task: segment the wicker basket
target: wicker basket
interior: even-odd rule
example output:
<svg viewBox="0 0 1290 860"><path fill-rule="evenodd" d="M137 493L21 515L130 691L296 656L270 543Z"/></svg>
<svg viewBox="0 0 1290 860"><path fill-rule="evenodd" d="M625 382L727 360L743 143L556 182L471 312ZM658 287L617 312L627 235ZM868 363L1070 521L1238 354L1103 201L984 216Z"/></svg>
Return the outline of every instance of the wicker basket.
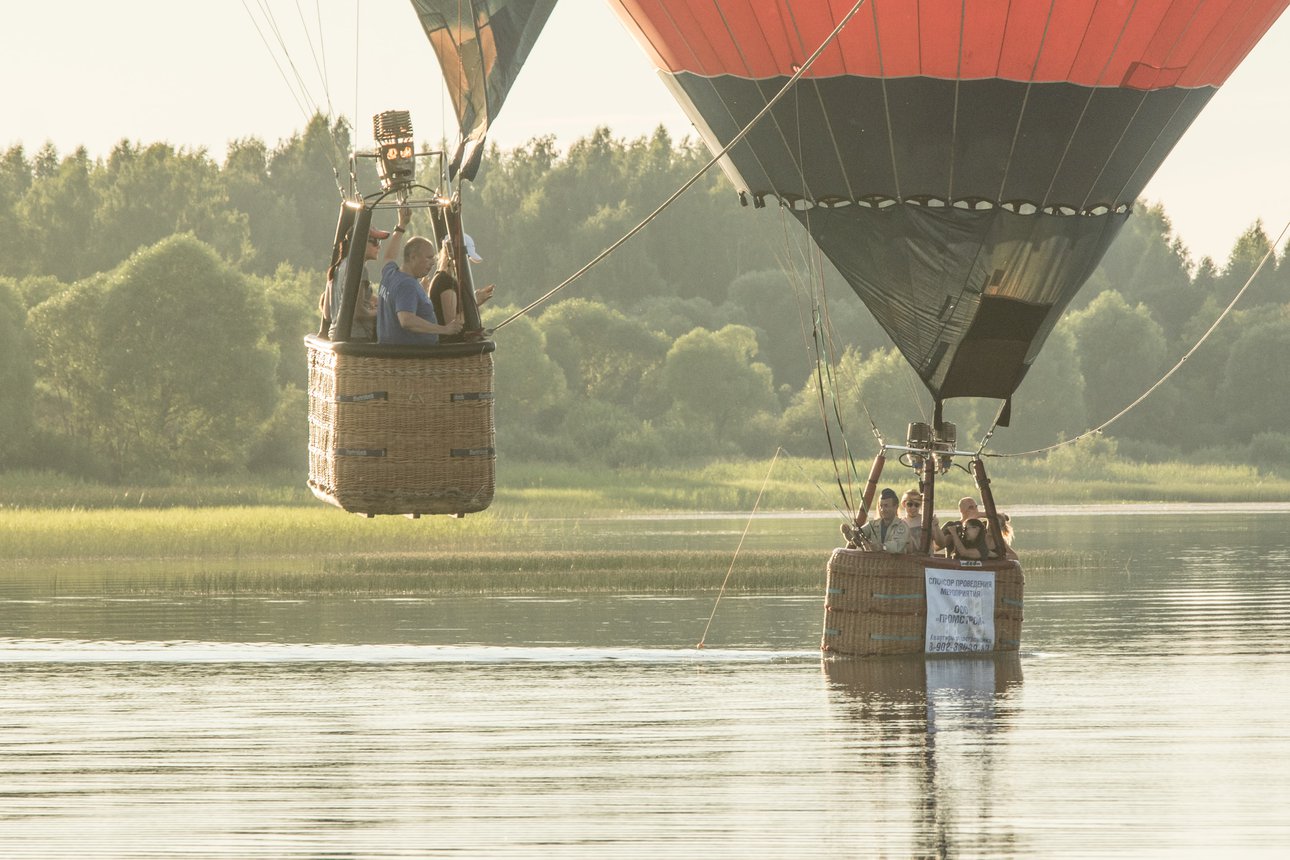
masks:
<svg viewBox="0 0 1290 860"><path fill-rule="evenodd" d="M995 560L965 565L950 559L844 549L836 549L828 565L822 650L832 653L859 656L918 653L924 651L927 615L925 569L988 571L995 573L995 605L994 609L995 651L1014 651L1019 648L1023 606L1024 575L1016 561Z"/></svg>
<svg viewBox="0 0 1290 860"><path fill-rule="evenodd" d="M428 347L407 347L331 342L312 336L306 338L309 357L309 487L318 497L351 512L366 514L464 514L482 511L492 503L495 487L495 436L493 416L493 343L489 341Z"/></svg>

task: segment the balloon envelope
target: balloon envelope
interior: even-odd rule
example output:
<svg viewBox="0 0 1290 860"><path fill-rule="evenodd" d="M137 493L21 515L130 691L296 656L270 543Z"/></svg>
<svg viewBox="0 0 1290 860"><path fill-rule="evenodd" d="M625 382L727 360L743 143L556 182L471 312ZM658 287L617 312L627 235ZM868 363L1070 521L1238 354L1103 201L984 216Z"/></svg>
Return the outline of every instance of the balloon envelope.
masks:
<svg viewBox="0 0 1290 860"><path fill-rule="evenodd" d="M465 178L472 178L482 152L484 138L555 4L555 0L411 0L426 34L437 55L460 126L462 146L453 161L453 173L460 167Z"/></svg>
<svg viewBox="0 0 1290 860"><path fill-rule="evenodd" d="M788 206L878 319L937 399L959 396L1011 397L1067 303L1096 267L1144 186L1217 88L1284 10L1290 0L968 0L869 0L784 99L723 160L723 169L745 199L761 206L770 197ZM763 109L855 4L850 0L611 0L713 151L720 151Z"/></svg>

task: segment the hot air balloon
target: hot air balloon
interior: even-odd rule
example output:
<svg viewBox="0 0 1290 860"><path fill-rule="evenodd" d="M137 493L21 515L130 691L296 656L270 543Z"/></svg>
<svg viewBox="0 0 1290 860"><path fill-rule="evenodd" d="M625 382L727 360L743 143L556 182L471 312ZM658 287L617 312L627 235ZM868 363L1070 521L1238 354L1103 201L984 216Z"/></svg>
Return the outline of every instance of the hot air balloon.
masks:
<svg viewBox="0 0 1290 860"><path fill-rule="evenodd" d="M554 4L554 0L412 0L412 6L438 59L459 123L461 139L454 155L417 151L407 111L386 111L374 117L375 150L352 155L350 175L357 177L356 160L375 160L381 188L365 194L355 187L341 206L333 246L333 265L347 259L345 283L331 286L342 291L338 318L318 334L307 337L310 399L309 486L316 496L345 510L368 515L466 514L485 510L494 498L496 453L493 417L493 344L481 330L468 260L475 255L462 228L460 197L451 183L474 177L483 153L485 136ZM367 236L374 210L403 207L426 209L430 216L433 243L449 245L465 328L461 342L411 346L365 342L351 337L364 259L364 242L348 242L348 236Z"/></svg>
<svg viewBox="0 0 1290 860"><path fill-rule="evenodd" d="M937 406L933 426L914 424L904 454L919 471L924 495L924 553L928 550L935 476L957 452L952 427L941 418L945 398L982 397L1003 400L998 423L1008 424L1012 397L1059 317L1108 249L1146 183L1209 99L1286 7L1288 0L919 0L707 0L609 0L711 149L719 153L732 143L852 12L858 10L781 100L722 158L722 167L745 203L787 207L867 306L929 390ZM940 560L897 561L880 553L839 549L830 562L824 648L849 653L932 649L932 564ZM1020 568L1001 557L971 563L992 577L985 613L1000 623L1000 634L959 645L1014 650L1020 637ZM985 501L997 555L1005 546L980 457L971 464ZM856 518L866 517L885 458L880 450ZM911 595L904 625L895 623L900 594Z"/></svg>

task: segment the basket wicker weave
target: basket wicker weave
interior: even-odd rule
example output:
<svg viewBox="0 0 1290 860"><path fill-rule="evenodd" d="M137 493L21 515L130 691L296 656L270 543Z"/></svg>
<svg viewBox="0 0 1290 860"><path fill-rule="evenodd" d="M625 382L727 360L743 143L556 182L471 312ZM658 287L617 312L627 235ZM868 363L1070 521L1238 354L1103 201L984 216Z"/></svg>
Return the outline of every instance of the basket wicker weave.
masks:
<svg viewBox="0 0 1290 860"><path fill-rule="evenodd" d="M1023 608L1024 577L1017 561L993 560L967 566L950 559L836 548L828 565L822 650L837 654L863 656L889 654L922 653L925 645L927 610L925 573L927 569L990 571L995 573L995 605L994 609L995 651L1014 651L1019 648Z"/></svg>
<svg viewBox="0 0 1290 860"><path fill-rule="evenodd" d="M493 346L491 341L433 347L387 347L368 344L334 343L311 336L306 338L309 356L309 486L317 496L348 511L366 514L462 514L482 511L490 505L495 491L495 435L493 417Z"/></svg>

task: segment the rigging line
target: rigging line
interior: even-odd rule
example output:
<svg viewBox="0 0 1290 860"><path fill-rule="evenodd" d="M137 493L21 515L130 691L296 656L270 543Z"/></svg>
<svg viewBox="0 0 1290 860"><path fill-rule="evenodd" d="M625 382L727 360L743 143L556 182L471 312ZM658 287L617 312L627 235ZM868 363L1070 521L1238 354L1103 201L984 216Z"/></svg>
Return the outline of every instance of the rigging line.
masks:
<svg viewBox="0 0 1290 860"><path fill-rule="evenodd" d="M826 505L832 508L845 522L854 522L854 516L840 507L820 484L818 480L807 473L795 459L788 459L789 463L797 469L804 479L813 485ZM795 458L793 454L786 449L781 447L786 458Z"/></svg>
<svg viewBox="0 0 1290 860"><path fill-rule="evenodd" d="M900 186L899 173L890 108L890 99L887 88L887 80L876 4L871 4L875 42L875 49L877 57L883 102L885 124L888 140L896 199L903 202Z"/></svg>
<svg viewBox="0 0 1290 860"><path fill-rule="evenodd" d="M1200 347L1227 316L1251 285L1268 260L1273 257L1277 248L1290 229L1290 221L1288 221L1275 241L1269 243L1268 250L1244 284L1212 324L1200 338L1162 377L1135 400L1119 412L1099 425L1069 440L1064 440L1048 447L1017 453L989 453L984 456L1004 458L1022 457L1046 452L1072 444L1086 437L1099 433L1140 404L1177 372L1183 365ZM993 434L995 427L992 425L986 439ZM984 439L980 450L984 450Z"/></svg>
<svg viewBox="0 0 1290 860"><path fill-rule="evenodd" d="M320 78L327 106L327 115L330 119L334 114L331 102L329 87L329 81L325 69L325 53L321 64L319 58L319 52L315 50L313 39L308 30L308 26L299 0L295 0L295 4L309 50L314 63L315 69ZM315 6L318 17L318 26L319 50L323 50L322 45L323 40L319 0L315 0Z"/></svg>
<svg viewBox="0 0 1290 860"><path fill-rule="evenodd" d="M880 447L885 447L885 440L868 407L858 380L854 375L850 375L848 380L856 392L856 399L870 424L872 432ZM825 331L829 357L830 367L835 368L840 372L843 368L836 345L836 333L833 328L831 316L826 316L826 327ZM853 468L857 475L859 471L853 462ZM816 255L823 255L817 248Z"/></svg>
<svg viewBox="0 0 1290 860"><path fill-rule="evenodd" d="M246 0L242 0L242 4L275 66L288 90L307 123L311 115L294 88L278 60L277 56L248 5Z"/></svg>
<svg viewBox="0 0 1290 860"><path fill-rule="evenodd" d="M314 62L315 68L320 77L327 108L326 116L328 123L327 135L334 157L331 162L338 190L342 199L347 197L340 178L340 164L345 160L336 141L333 127L337 119L332 103L329 81L326 68L325 45L319 0L315 0L315 5L318 27L318 51L314 49L313 39L309 32L307 23L299 0L294 0L300 18L304 35ZM321 65L319 59L321 53Z"/></svg>
<svg viewBox="0 0 1290 860"><path fill-rule="evenodd" d="M835 375L840 363L837 352L835 333L830 312L824 275L823 252L816 246L809 257L813 288L818 285L818 304L822 313L822 340L815 348L826 350L826 366L829 370L829 384L833 393L835 412L838 416L839 427L849 468L848 481L851 485L853 498L855 493L854 484L859 478L859 470L841 419L838 397L840 386ZM857 387L856 398L869 421L874 434L881 447L882 437Z"/></svg>
<svg viewBox="0 0 1290 860"><path fill-rule="evenodd" d="M321 113L317 100L313 98L288 49L284 38L269 5L269 0L257 0L269 28L273 34L305 100L315 113Z"/></svg>
<svg viewBox="0 0 1290 860"><path fill-rule="evenodd" d="M312 96L293 60L267 0L256 0L269 29L274 35L282 54L291 70L301 94L312 110L311 114L297 101L305 117L306 127L315 115L323 113ZM325 117L327 121L326 135L333 155L329 159L338 192L343 201L347 197L340 177L339 160L341 156L332 132L330 111ZM261 32L261 37L294 97L295 92L277 60L272 48ZM246 4L246 0L242 0L243 4L259 32L259 26Z"/></svg>
<svg viewBox="0 0 1290 860"><path fill-rule="evenodd" d="M813 77L810 83L819 104L820 115L824 122L828 138L833 147L834 153L850 200L856 200L857 196L840 150L838 135L833 128L833 123L828 116L824 98L818 79ZM806 46L791 3L787 3L785 7L792 24L798 47L804 54ZM840 56L844 74L847 74L845 57ZM799 121L799 153L801 144L800 139L801 130ZM801 182L805 188L804 176Z"/></svg>
<svg viewBox="0 0 1290 860"><path fill-rule="evenodd" d="M1048 13L1029 77L1025 84L1025 89L1013 134L996 198L996 202L1002 203L1012 162L1016 152L1017 143L1021 136L1031 91L1034 86L1039 64L1052 22L1052 18L1056 7L1056 0L1050 0L1050 7Z"/></svg>
<svg viewBox="0 0 1290 860"><path fill-rule="evenodd" d="M703 648L711 625L734 568L740 552L759 506L772 472L781 452L783 451L782 447L777 447L776 451L757 497L731 561L729 568L724 578L710 615L696 648Z"/></svg>
<svg viewBox="0 0 1290 860"><path fill-rule="evenodd" d="M354 51L354 110L352 116L352 121L354 125L354 138L351 142L354 149L358 149L358 124L359 97L360 43L360 26L361 18L359 1L355 0L355 19L354 30L355 34Z"/></svg>
<svg viewBox="0 0 1290 860"><path fill-rule="evenodd" d="M821 307L814 297L814 277L811 273L811 258L807 255L807 285L809 289L805 289L811 310L810 351L815 357L818 398L821 421L829 448L834 472L844 503L850 507L854 492L853 474L856 470L847 440L841 412L837 386L833 378L831 363L825 357L825 321L821 314ZM830 430L825 394L828 390L828 401L832 406L846 460L851 466L844 484ZM790 245L787 230L787 217L781 208L780 221L786 245ZM821 367L828 368L828 384L825 386ZM804 321L802 335L806 336Z"/></svg>
<svg viewBox="0 0 1290 860"><path fill-rule="evenodd" d="M813 315L813 333L816 343L816 364L815 373L817 384L818 405L820 410L821 420L836 480L843 502L848 509L852 509L852 499L849 497L838 466L838 460L829 421L826 400L823 368L824 364L820 355L820 318L817 310ZM843 428L839 427L839 433Z"/></svg>
<svg viewBox="0 0 1290 860"><path fill-rule="evenodd" d="M867 1L858 0L853 7L813 53L789 79L784 85L734 138L708 161L697 173L688 180L643 220L615 242L565 280L540 297L501 322L488 333L494 332L548 300L552 296L580 277L638 233L700 179L714 165L747 136L751 129L765 116L811 67L828 46L832 44L851 19Z"/></svg>
<svg viewBox="0 0 1290 860"><path fill-rule="evenodd" d="M717 0L712 1L713 10L721 20L731 44L744 66L745 72L750 80L755 80L758 94L764 96L761 81L753 78L751 67L740 40L736 39L729 21ZM778 118L771 115L768 125L778 136L787 152L793 153L789 140L789 136L781 125ZM804 170L800 165L799 157L799 174L802 184L802 195L812 200L816 199L815 195L806 184ZM769 39L762 31L764 46L770 51ZM775 194L781 199L782 189L775 187ZM797 124L800 135L800 120ZM799 100L794 92L795 101ZM800 155L800 148L796 154Z"/></svg>

